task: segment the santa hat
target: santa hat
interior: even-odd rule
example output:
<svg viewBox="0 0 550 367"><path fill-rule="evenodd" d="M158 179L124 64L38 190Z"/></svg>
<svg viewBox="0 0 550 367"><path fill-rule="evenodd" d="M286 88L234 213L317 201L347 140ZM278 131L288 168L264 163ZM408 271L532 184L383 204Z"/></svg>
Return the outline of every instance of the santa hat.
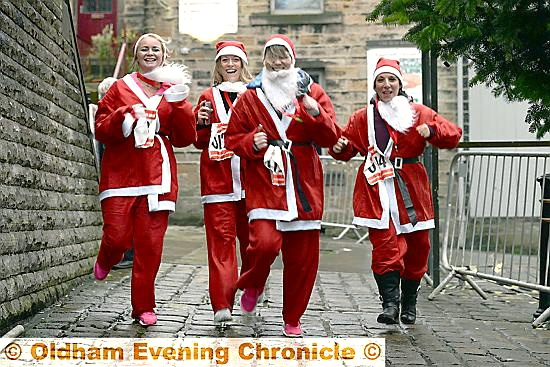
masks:
<svg viewBox="0 0 550 367"><path fill-rule="evenodd" d="M377 63L374 73L373 80L375 81L378 76L383 73L390 73L396 76L400 80L402 87L404 84L403 76L401 72L400 63L398 60L394 60L385 58L380 58Z"/></svg>
<svg viewBox="0 0 550 367"><path fill-rule="evenodd" d="M234 55L239 57L246 64L248 64L247 54L245 48L244 44L242 42L234 41L219 41L216 45L216 53L215 62L222 56L227 55Z"/></svg>
<svg viewBox="0 0 550 367"><path fill-rule="evenodd" d="M288 36L281 34L275 34L269 38L264 47L263 53L263 57L265 60L266 49L271 46L275 45L279 45L284 46L287 50L291 57L293 62L295 62L296 58L295 46Z"/></svg>

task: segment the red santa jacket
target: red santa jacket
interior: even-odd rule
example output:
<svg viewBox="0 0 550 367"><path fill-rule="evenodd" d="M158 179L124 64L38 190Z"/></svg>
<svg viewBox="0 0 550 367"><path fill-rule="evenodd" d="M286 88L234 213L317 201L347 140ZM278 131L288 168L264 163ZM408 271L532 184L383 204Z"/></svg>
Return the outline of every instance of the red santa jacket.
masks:
<svg viewBox="0 0 550 367"><path fill-rule="evenodd" d="M363 173L365 162L360 166L356 179L353 198L354 216L353 223L373 228L384 229L389 227L389 220L392 219L398 233L406 233L430 228L434 228L434 215L431 191L426 170L421 161L414 163L403 164L399 172L405 184L415 210L418 222L413 226L410 222L400 190L398 186L397 178L388 178L373 185L369 184ZM425 122L430 128L432 135L427 141L432 145L439 148L451 149L456 147L462 135L461 128L447 120L428 107L420 104L411 104L417 114L417 118L413 126L404 133L393 131L386 149L383 153L385 157L395 161L396 157L405 158L412 158L419 157L423 154L426 144L426 139L419 135L415 128ZM341 153L335 153L331 148L328 153L337 159L347 161L359 153L364 156L368 155L369 143L374 135L374 105L370 105L353 113L344 129L342 135L349 139L349 143Z"/></svg>
<svg viewBox="0 0 550 367"><path fill-rule="evenodd" d="M296 230L319 229L323 211L323 173L321 163L314 145L325 147L334 145L342 132L337 124L331 100L319 84L313 84L309 95L319 102L320 115L313 117L306 112L301 99L296 114L297 119L287 116L279 118L261 88L249 89L240 97L234 109L226 135L226 145L242 158L246 160L245 187L249 220L260 219L276 219L279 230ZM272 183L271 173L264 164L265 149L256 152L253 147L253 137L261 124L269 141L291 141L290 154L283 150L282 154L286 181L284 186L277 186ZM298 183L312 210L306 211L298 194Z"/></svg>
<svg viewBox="0 0 550 367"><path fill-rule="evenodd" d="M202 93L194 110L195 118L200 108L202 101L206 100L211 102L213 111L211 115L211 124L205 126L197 125L197 142L193 145L202 151L200 161L201 191L201 203L210 203L234 201L238 201L244 198L244 193L243 184L244 180L243 171L244 160L225 147L224 133L217 134L213 134L214 129L222 128L222 124L228 124L232 111L226 111L222 98L225 92L223 92L216 87L210 87ZM223 156L220 158L211 157L209 153L209 146L216 154ZM235 104L239 97L232 103ZM223 130L227 127L223 125Z"/></svg>
<svg viewBox="0 0 550 367"><path fill-rule="evenodd" d="M100 200L114 196L135 196L148 195L150 210L174 210L178 192L178 186L175 157L172 146L183 147L193 143L196 139L195 121L191 103L185 99L179 102L167 102L163 97L157 107L160 128L155 137L153 146L145 149L136 148L133 133L126 137L123 133L123 124L136 124L131 117L132 106L136 104L149 105L149 99L130 74L115 82L106 95L99 101L95 127L95 138L106 146L102 160L99 189L100 193Z"/></svg>

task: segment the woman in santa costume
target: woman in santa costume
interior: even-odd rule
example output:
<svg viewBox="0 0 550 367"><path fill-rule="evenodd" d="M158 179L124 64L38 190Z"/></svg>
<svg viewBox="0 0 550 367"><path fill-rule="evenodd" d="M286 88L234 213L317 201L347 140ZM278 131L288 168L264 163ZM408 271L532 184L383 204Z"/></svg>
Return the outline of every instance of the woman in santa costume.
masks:
<svg viewBox="0 0 550 367"><path fill-rule="evenodd" d="M186 99L189 91L190 78L183 65L165 65L168 54L165 40L156 34L150 33L141 36L134 46L134 60L139 71L127 75L116 81L99 103L96 116L95 137L106 146L102 160L99 190L104 223L102 241L94 268L94 275L97 280L105 279L112 267L120 261L125 251L133 246L134 252L131 286L132 317L145 326L156 324L154 283L160 265L164 235L167 229L169 213L174 211L178 192L175 155L172 146L182 147L192 144L196 139L195 121L191 103Z"/></svg>
<svg viewBox="0 0 550 367"><path fill-rule="evenodd" d="M201 201L203 205L208 255L209 279L209 293L216 325L231 321L238 274L238 265L236 251L236 239L238 238L242 265L241 272L247 268L246 251L248 244L248 220L246 214L242 171L244 162L230 150L225 147L224 137L233 108L239 97L246 89L246 84L252 80L248 67L248 60L244 44L237 41L221 41L216 44L215 66L213 72L213 86L206 89L200 96L194 111L197 121L197 142L193 145L202 150L200 164L201 186Z"/></svg>
<svg viewBox="0 0 550 367"><path fill-rule="evenodd" d="M247 250L249 268L238 278L237 287L244 290L239 303L244 313L253 313L265 286L272 264L281 250L283 263L283 306L284 334L288 336L302 336L300 320L308 304L318 269L321 219L323 210L323 171L315 146L325 147L334 146L340 135L331 101L320 85L314 83L306 73L295 67L296 55L293 42L285 35L273 35L264 46L264 66L260 75L249 85L249 89L241 95L232 113L226 135L226 146L246 161L245 180L246 201L250 230L250 244Z"/></svg>
<svg viewBox="0 0 550 367"><path fill-rule="evenodd" d="M370 240L373 246L372 257L372 269L382 300L383 311L376 320L381 323L392 324L398 323L401 303L401 321L406 324L414 324L416 317L416 299L420 281L427 270L427 264L430 247L429 238L429 229L434 228L434 214L432 197L426 169L420 160L427 142L438 148L452 149L456 147L462 135L461 128L450 122L426 106L410 102L403 89L403 80L399 61L383 58L378 61L374 74L374 88L376 95L367 106L353 113L343 131L342 136L329 152L335 158L347 161L359 153L366 157L357 175L354 192L354 224L368 227Z"/></svg>

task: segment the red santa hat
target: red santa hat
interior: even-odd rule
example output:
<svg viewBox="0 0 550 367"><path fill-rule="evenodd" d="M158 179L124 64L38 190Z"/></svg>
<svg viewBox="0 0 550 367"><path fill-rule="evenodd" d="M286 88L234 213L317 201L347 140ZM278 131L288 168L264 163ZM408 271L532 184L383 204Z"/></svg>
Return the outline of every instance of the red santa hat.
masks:
<svg viewBox="0 0 550 367"><path fill-rule="evenodd" d="M246 64L248 64L247 53L244 45L242 42L234 41L219 41L216 45L216 53L215 62L222 56L227 55L234 55L239 57Z"/></svg>
<svg viewBox="0 0 550 367"><path fill-rule="evenodd" d="M275 34L269 38L264 47L263 53L263 57L265 60L266 49L271 46L276 45L280 45L285 47L289 53L294 63L296 59L296 55L294 43L292 42L288 36L281 34Z"/></svg>
<svg viewBox="0 0 550 367"><path fill-rule="evenodd" d="M374 82L378 76L383 73L390 73L396 76L400 80L402 87L404 84L404 82L400 66L400 62L398 60L394 60L385 58L380 58L378 61L374 73L373 78Z"/></svg>

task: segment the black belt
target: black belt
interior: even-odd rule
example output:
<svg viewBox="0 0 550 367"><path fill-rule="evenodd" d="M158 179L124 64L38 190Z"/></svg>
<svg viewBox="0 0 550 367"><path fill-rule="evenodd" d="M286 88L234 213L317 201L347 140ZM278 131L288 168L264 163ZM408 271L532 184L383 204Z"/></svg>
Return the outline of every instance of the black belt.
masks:
<svg viewBox="0 0 550 367"><path fill-rule="evenodd" d="M291 152L291 146L304 146L311 145L311 142L293 142L288 140L286 141L278 139L276 140L268 140L268 144L274 146L278 146L289 154L291 162L294 166L295 178L296 187L300 201L305 212L310 212L312 209L300 183L299 176L297 161L295 157Z"/></svg>
<svg viewBox="0 0 550 367"><path fill-rule="evenodd" d="M418 157L406 158L397 157L390 161L394 167L395 174L398 184L399 189L403 198L404 204L410 221L413 226L417 224L418 220L416 214L409 192L403 179L399 172L402 168L403 164L417 163L420 161Z"/></svg>
<svg viewBox="0 0 550 367"><path fill-rule="evenodd" d="M411 164L420 162L419 157L405 158L400 157L396 157L395 159L390 160L390 161L395 169L401 169L404 163L405 164Z"/></svg>

